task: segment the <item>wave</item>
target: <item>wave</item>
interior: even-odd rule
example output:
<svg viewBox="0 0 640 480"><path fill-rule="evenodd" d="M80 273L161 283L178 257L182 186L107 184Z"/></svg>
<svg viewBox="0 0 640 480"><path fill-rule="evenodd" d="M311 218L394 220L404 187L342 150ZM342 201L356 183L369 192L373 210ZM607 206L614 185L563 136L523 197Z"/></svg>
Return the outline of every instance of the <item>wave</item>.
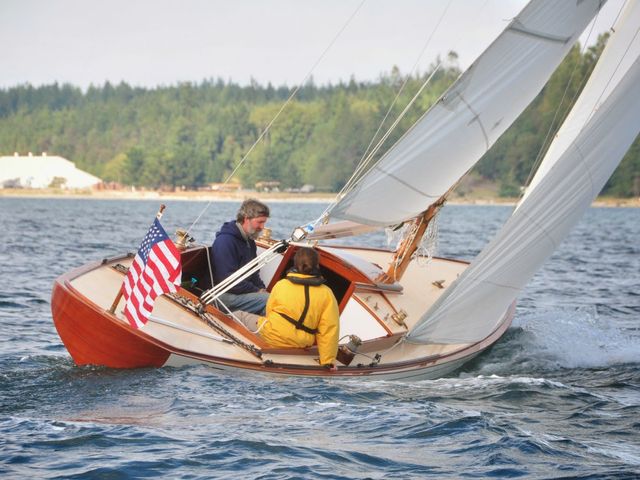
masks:
<svg viewBox="0 0 640 480"><path fill-rule="evenodd" d="M517 314L513 325L496 345L457 372L452 376L463 376L493 375L508 376L525 374L545 376L546 373L562 369L599 369L640 363L640 331L635 327L618 321L614 322L606 315L599 315L595 306L574 308L553 307Z"/></svg>
<svg viewBox="0 0 640 480"><path fill-rule="evenodd" d="M563 368L596 368L636 363L640 363L640 339L637 332L618 323L610 322L608 318L597 314L594 308L580 308L576 309L553 309L526 314L517 319L516 325L525 333L521 338L525 341L527 354L538 358L543 362L547 362Z"/></svg>

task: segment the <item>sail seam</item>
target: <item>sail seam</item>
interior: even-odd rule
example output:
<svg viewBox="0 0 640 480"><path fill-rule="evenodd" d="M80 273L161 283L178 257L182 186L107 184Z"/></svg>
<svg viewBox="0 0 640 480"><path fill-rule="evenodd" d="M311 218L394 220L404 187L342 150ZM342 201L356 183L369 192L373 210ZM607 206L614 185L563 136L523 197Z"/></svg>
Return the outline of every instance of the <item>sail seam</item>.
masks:
<svg viewBox="0 0 640 480"><path fill-rule="evenodd" d="M479 283L485 283L498 287L509 289L516 291L520 291L522 288L520 287L504 284L499 283L479 276L475 277L471 276L470 278L469 276L469 281ZM470 288L473 285L469 285Z"/></svg>
<svg viewBox="0 0 640 480"><path fill-rule="evenodd" d="M515 20L506 30L514 31L512 32L520 34L531 37L537 38L555 43L567 44L573 37L573 35L566 37L562 37L557 35L553 35L548 33L537 31L532 30L527 28Z"/></svg>
<svg viewBox="0 0 640 480"><path fill-rule="evenodd" d="M551 242L555 250L558 246L557 243L548 231L543 227L541 223L537 221L537 219L528 214L526 211L522 211L521 214L529 219L534 225L538 227L541 232L543 232L544 236L548 238Z"/></svg>
<svg viewBox="0 0 640 480"><path fill-rule="evenodd" d="M379 165L375 165L373 168L379 171L383 174L395 180L409 189L427 198L437 198L437 196L431 195L420 190L400 178L389 172L385 170L381 167Z"/></svg>
<svg viewBox="0 0 640 480"><path fill-rule="evenodd" d="M469 126L475 121L477 121L482 133L485 140L486 148L485 152L489 150L490 146L488 135L478 113L476 112L466 100L462 94L459 93L457 94L461 101L473 115L472 119L468 123Z"/></svg>
<svg viewBox="0 0 640 480"><path fill-rule="evenodd" d="M580 164L585 168L586 172L585 172L588 179L591 195L595 197L599 192L596 191L595 183L590 166L586 161L586 155L583 154L580 144L576 143L574 139L574 148L577 153L580 160ZM581 129L581 133L583 132L588 122L586 122ZM593 112L590 114L593 115Z"/></svg>

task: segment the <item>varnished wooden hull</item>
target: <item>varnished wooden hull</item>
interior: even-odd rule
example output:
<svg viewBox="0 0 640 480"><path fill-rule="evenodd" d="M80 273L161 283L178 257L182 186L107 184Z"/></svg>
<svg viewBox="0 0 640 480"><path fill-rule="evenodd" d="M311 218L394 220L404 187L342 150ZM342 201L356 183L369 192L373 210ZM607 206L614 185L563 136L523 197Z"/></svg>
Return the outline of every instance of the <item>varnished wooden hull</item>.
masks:
<svg viewBox="0 0 640 480"><path fill-rule="evenodd" d="M88 299L71 287L68 280L73 272L57 279L54 284L51 303L52 312L54 323L59 335L77 365L99 365L116 368L160 367L165 364L170 354L168 350L155 344L153 340L117 321L115 317L104 310L99 308Z"/></svg>

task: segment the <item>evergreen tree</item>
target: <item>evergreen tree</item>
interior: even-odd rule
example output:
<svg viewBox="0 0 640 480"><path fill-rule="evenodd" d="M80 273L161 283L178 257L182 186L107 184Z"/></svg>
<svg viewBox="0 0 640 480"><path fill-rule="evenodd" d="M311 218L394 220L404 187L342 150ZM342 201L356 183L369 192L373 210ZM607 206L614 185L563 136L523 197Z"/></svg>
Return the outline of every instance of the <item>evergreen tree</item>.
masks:
<svg viewBox="0 0 640 480"><path fill-rule="evenodd" d="M69 84L34 87L28 84L0 90L0 144L4 154L47 151L50 155L61 155L75 162L77 166L110 181L153 188L198 188L208 183L225 181L246 155L292 93L292 89L286 86L260 85L254 79L245 87L219 79L207 79L198 84L187 82L150 89L131 87L128 83L92 85L85 92ZM431 81L373 158L379 158L441 95L460 73L455 52L450 52L444 61L438 59L425 73L406 76L395 66L375 82L358 82L355 78L337 85L318 86L310 79L287 106L235 175L249 189L258 181L279 181L284 189L313 183L318 189L336 191L344 185L368 150L370 143L374 146L427 79ZM474 178L499 184L501 194L510 196L519 194L584 84L606 42L607 36L603 34L596 44L583 53L575 46L535 100L481 160L474 170ZM636 141L605 187L604 193L622 197L640 195L640 146ZM391 107L387 120L380 124Z"/></svg>

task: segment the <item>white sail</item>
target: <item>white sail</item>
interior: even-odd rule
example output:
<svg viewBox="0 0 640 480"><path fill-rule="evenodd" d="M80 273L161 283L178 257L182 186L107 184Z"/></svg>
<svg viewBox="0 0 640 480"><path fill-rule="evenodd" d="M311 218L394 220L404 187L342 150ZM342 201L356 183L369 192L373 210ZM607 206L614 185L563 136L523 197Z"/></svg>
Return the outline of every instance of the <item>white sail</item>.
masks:
<svg viewBox="0 0 640 480"><path fill-rule="evenodd" d="M619 42L612 42L603 52L601 61L610 71L599 73L612 79L618 63L610 59L625 57L624 62L628 67L618 81L614 91L594 81L582 94L587 98L602 97L597 110L586 117L572 114L564 131L575 131L574 140L560 152L554 148L557 159L520 205L496 237L433 307L426 313L409 334L408 340L421 343L434 342L471 342L479 340L493 331L505 311L543 262L549 257L591 204L640 131L640 53ZM622 32L628 28L638 30L638 8L635 13L615 29ZM587 124L579 123L588 117ZM636 27L627 25L632 20Z"/></svg>
<svg viewBox="0 0 640 480"><path fill-rule="evenodd" d="M414 126L358 183L332 210L331 216L371 225L393 225L416 216L444 194L467 171L472 167L534 98L603 3L599 0L572 1L562 0L532 0L476 61Z"/></svg>
<svg viewBox="0 0 640 480"><path fill-rule="evenodd" d="M628 70L635 59L640 49L640 2L632 1L627 3L614 28L615 35L610 36L606 47L608 51L607 55L603 55L595 67L584 89L584 93L579 97L553 141L522 200L524 200L532 190L548 172L568 146L572 143L579 132L579 126L584 125L602 103L615 88Z"/></svg>

